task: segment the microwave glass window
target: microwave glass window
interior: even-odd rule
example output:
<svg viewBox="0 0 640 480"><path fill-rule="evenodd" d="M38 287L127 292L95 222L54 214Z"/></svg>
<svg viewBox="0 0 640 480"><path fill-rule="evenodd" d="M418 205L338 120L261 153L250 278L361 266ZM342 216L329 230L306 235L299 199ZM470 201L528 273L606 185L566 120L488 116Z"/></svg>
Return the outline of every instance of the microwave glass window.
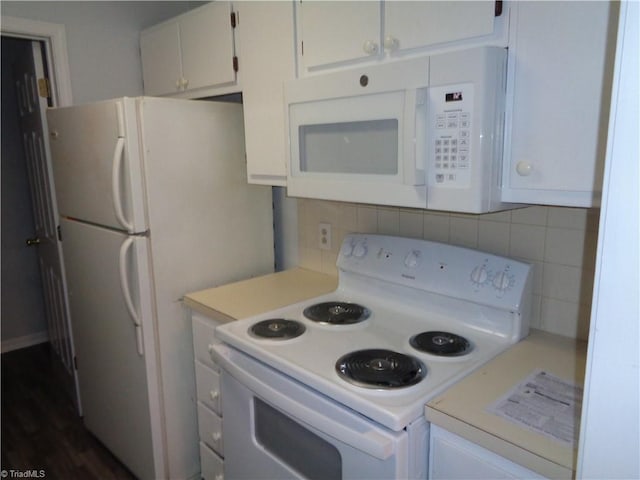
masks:
<svg viewBox="0 0 640 480"><path fill-rule="evenodd" d="M293 420L256 397L254 403L255 436L257 441L265 450L302 475L304 478L321 480L342 479L342 458L337 448Z"/></svg>
<svg viewBox="0 0 640 480"><path fill-rule="evenodd" d="M310 125L303 125L299 127L300 156L300 170L305 172L324 173L389 175L397 175L399 162L398 151L399 123L397 119L383 119L381 120L359 121Z"/></svg>

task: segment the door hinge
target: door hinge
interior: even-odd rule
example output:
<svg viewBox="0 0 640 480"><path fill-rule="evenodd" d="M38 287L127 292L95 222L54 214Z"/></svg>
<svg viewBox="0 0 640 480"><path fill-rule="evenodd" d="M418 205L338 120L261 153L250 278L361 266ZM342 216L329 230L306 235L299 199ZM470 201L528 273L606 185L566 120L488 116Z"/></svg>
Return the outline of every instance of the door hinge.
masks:
<svg viewBox="0 0 640 480"><path fill-rule="evenodd" d="M40 78L37 80L38 86L38 88L39 96L45 98L50 98L50 86L49 79L45 78Z"/></svg>
<svg viewBox="0 0 640 480"><path fill-rule="evenodd" d="M501 16L501 15L503 11L503 1L501 0L496 0L495 3L494 12L494 16L497 17Z"/></svg>
<svg viewBox="0 0 640 480"><path fill-rule="evenodd" d="M61 243L62 239L61 227L59 224L57 227L57 233L58 239Z"/></svg>
<svg viewBox="0 0 640 480"><path fill-rule="evenodd" d="M230 18L231 26L232 28L236 28L237 19L236 16L236 12L231 11Z"/></svg>
<svg viewBox="0 0 640 480"><path fill-rule="evenodd" d="M233 58L232 64L233 62L233 71L237 73L239 69L238 58L239 57L235 56Z"/></svg>

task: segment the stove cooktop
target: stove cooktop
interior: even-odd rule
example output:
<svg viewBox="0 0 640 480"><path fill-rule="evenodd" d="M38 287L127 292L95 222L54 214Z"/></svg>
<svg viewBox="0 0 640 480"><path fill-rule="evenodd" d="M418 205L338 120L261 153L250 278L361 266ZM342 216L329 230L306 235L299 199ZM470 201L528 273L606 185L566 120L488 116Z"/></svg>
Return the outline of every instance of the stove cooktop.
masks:
<svg viewBox="0 0 640 480"><path fill-rule="evenodd" d="M524 336L528 330L528 317L525 309L530 293L530 266L512 260L441 244L391 237L353 235L346 238L338 260L340 272L339 287L335 292L246 319L219 326L216 335L227 345L244 353L393 430L400 430L423 414L424 404L455 382L488 361ZM275 319L283 319L296 325L302 333L284 339L255 335L256 325L269 325ZM356 352L368 352L357 368L346 367L343 362ZM506 270L508 282L500 275L499 286L507 282L507 289L496 289L491 282ZM403 382L387 377L390 370L398 370ZM354 379L352 373L364 364L366 368ZM284 330L280 325L266 330ZM356 249L363 241L366 248ZM334 321L326 320L327 311ZM400 359L409 361L400 367Z"/></svg>

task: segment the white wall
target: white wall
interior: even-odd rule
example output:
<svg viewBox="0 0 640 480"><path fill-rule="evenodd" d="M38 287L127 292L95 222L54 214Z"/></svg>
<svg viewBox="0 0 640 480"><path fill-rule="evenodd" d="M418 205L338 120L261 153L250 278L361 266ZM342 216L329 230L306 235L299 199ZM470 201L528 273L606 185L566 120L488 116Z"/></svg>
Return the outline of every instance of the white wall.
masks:
<svg viewBox="0 0 640 480"><path fill-rule="evenodd" d="M640 152L638 138L640 126L640 100L638 86L640 82L640 4L635 0L622 3L616 68L605 173L592 322L590 334L580 444L577 478L594 479L640 479L640 316Z"/></svg>
<svg viewBox="0 0 640 480"><path fill-rule="evenodd" d="M139 34L140 30L198 6L204 2L179 1L157 2L146 1L124 2L87 2L25 1L21 2L1 1L0 10L2 16L18 17L65 25L73 99L76 104L122 96L136 96L142 94L143 90L139 43Z"/></svg>

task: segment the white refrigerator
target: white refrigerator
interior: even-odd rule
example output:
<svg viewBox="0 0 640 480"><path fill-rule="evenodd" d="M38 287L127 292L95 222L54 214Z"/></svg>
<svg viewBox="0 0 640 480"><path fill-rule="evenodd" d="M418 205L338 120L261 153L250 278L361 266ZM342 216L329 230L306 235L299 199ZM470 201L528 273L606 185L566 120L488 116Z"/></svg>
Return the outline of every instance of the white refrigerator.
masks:
<svg viewBox="0 0 640 480"><path fill-rule="evenodd" d="M140 479L198 477L199 463L193 353L189 318L180 301L184 293L274 271L274 256L271 188L247 184L242 108L240 104L141 97L119 99L78 106L50 109L48 115L55 186L60 216L60 226L83 414L86 427Z"/></svg>

